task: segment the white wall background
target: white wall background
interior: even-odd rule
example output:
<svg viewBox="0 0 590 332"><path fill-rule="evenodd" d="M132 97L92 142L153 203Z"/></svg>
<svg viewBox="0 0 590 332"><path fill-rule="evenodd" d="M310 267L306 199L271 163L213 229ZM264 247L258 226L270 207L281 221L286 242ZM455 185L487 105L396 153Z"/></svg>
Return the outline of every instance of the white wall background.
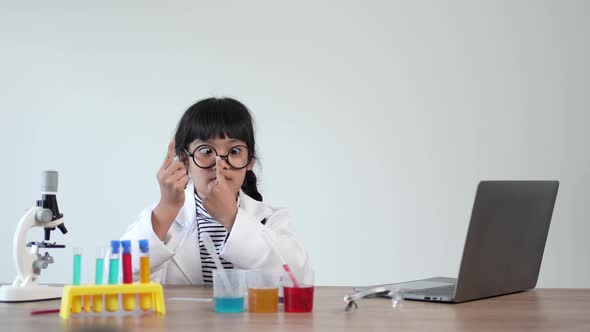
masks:
<svg viewBox="0 0 590 332"><path fill-rule="evenodd" d="M559 179L561 185L538 284L543 287L590 287L588 202L590 161L587 150L590 97L590 5L588 1L437 1L277 2L225 1L147 2L0 2L0 174L2 182L0 193L0 282L11 282L15 274L11 255L12 235L17 221L39 195L40 171L53 168L60 172L59 202L70 234L53 233L54 240L85 249L83 282L92 282L95 247L120 236L142 208L160 198L155 175L178 120L186 108L201 97L228 95L242 100L254 113L262 165L258 170L264 199L276 206L289 206L295 216L293 227L312 255L319 285L373 284L457 273L475 189L479 179ZM54 251L57 262L42 274L43 282L69 282L71 278L71 249ZM30 238L40 240L43 232L39 229Z"/></svg>

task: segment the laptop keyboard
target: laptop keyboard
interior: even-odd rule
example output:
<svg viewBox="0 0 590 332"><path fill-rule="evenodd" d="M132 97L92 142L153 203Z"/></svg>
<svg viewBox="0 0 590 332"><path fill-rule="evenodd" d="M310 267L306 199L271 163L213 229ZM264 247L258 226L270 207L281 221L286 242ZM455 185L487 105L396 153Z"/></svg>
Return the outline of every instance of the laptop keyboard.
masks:
<svg viewBox="0 0 590 332"><path fill-rule="evenodd" d="M450 284L452 285L447 285L438 287L423 289L410 291L406 292L409 293L419 295L432 296L436 297L441 296L452 297L454 294L455 288L455 284Z"/></svg>

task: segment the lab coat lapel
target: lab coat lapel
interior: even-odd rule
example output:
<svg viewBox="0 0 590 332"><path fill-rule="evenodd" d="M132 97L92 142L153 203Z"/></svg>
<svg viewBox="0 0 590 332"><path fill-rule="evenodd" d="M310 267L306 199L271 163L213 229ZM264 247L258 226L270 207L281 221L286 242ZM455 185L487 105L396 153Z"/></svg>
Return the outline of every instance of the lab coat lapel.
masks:
<svg viewBox="0 0 590 332"><path fill-rule="evenodd" d="M176 218L174 227L182 234L183 244L178 246L173 260L188 280L190 284L203 284L202 270L198 245L198 236L196 220L196 205L194 195L194 187L191 181L187 186L185 193L185 204Z"/></svg>
<svg viewBox="0 0 590 332"><path fill-rule="evenodd" d="M197 224L196 219L196 205L194 195L194 187L192 183L189 183L185 192L185 203L175 220L174 228L182 235L183 241L188 245L181 245L177 246L176 254L173 259L176 264L191 284L203 284L202 267L199 253ZM267 205L261 202L257 201L240 191L239 202L239 207L251 214L258 220L262 222L272 214L272 209Z"/></svg>

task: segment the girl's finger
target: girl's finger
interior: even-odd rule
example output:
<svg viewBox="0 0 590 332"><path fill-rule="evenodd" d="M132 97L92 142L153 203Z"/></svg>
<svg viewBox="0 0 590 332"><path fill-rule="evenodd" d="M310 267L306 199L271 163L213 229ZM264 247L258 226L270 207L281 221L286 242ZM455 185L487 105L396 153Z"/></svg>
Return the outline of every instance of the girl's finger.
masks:
<svg viewBox="0 0 590 332"><path fill-rule="evenodd" d="M175 147L175 139L173 138L170 142L168 146L168 149L164 160L162 164L161 169L165 169L174 161Z"/></svg>
<svg viewBox="0 0 590 332"><path fill-rule="evenodd" d="M214 187L218 185L217 180L215 181L210 181L208 184L208 188L209 194L213 189Z"/></svg>
<svg viewBox="0 0 590 332"><path fill-rule="evenodd" d="M169 165L164 172L163 175L165 177L171 176L177 172L181 173L186 174L186 169L184 164L180 161L175 161Z"/></svg>
<svg viewBox="0 0 590 332"><path fill-rule="evenodd" d="M219 183L223 183L225 182L225 178L222 173L222 169L223 165L222 166L223 159L222 161L221 157L217 156L216 159L216 182Z"/></svg>
<svg viewBox="0 0 590 332"><path fill-rule="evenodd" d="M184 176L185 177L189 178L188 177L185 172L178 170L180 171L178 171L171 175L171 178L173 182L177 182L181 180Z"/></svg>

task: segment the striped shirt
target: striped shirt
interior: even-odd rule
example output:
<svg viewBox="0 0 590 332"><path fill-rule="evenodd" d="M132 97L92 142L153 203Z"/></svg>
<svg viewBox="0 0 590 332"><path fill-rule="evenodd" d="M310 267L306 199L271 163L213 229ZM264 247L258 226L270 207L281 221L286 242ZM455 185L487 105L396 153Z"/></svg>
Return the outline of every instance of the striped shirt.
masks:
<svg viewBox="0 0 590 332"><path fill-rule="evenodd" d="M208 252L202 240L202 234L207 233L209 234L215 246L217 253L219 254L228 234L223 225L213 219L205 209L201 200L195 192L196 211L197 217L198 237L199 249L202 268L203 279L206 284L212 284L213 280L212 271L217 269L211 256ZM233 269L233 264L220 258L221 263L225 269Z"/></svg>

